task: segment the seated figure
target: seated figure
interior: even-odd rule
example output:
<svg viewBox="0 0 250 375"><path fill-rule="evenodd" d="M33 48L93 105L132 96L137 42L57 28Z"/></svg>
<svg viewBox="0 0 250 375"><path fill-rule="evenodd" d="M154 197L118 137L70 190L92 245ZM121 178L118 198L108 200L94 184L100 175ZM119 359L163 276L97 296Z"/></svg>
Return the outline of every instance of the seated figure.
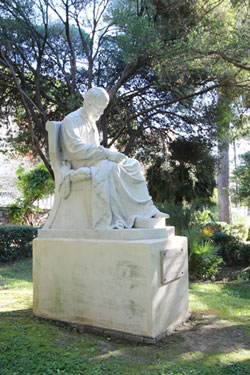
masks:
<svg viewBox="0 0 250 375"><path fill-rule="evenodd" d="M84 190L82 192L82 199L91 200L91 227L94 229L113 229L131 228L135 226L135 222L141 219L169 217L168 215L160 212L154 205L151 197L148 192L145 179L141 173L140 166L137 160L129 158L120 152L115 152L100 146L98 130L96 126L96 122L103 113L109 102L109 97L107 92L102 88L96 88L91 89L86 93L82 107L66 116L61 124L60 135L62 150L63 165L61 169L61 176L60 186L61 194L66 198L70 193L69 176L74 180L86 179L91 178L91 197L87 196Z"/></svg>

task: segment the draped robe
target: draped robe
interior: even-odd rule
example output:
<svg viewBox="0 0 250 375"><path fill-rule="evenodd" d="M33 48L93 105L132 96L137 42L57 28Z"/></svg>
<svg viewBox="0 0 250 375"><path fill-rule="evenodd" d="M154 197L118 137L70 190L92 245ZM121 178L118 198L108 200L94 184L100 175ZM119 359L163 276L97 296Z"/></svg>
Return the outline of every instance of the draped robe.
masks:
<svg viewBox="0 0 250 375"><path fill-rule="evenodd" d="M90 167L92 183L92 228L97 229L126 228L132 228L136 218L150 218L158 212L157 208L153 204L152 199L148 192L145 179L141 172L140 166L137 160L129 158L125 159L119 163L108 160L108 150L101 146L100 147L98 130L95 123L89 119L82 108L66 116L61 125L61 136L63 152L65 161L70 162L72 169L76 170L82 167ZM87 199L85 198L83 190L83 199Z"/></svg>

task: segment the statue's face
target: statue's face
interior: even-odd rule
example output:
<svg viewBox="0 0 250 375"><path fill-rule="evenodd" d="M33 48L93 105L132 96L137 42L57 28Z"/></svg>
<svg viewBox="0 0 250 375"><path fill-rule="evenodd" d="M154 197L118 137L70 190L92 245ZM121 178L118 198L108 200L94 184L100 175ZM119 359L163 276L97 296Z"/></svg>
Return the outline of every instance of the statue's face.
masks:
<svg viewBox="0 0 250 375"><path fill-rule="evenodd" d="M93 103L87 103L89 104L85 107L87 111L89 118L95 121L99 120L99 119L104 112L106 105L102 104Z"/></svg>

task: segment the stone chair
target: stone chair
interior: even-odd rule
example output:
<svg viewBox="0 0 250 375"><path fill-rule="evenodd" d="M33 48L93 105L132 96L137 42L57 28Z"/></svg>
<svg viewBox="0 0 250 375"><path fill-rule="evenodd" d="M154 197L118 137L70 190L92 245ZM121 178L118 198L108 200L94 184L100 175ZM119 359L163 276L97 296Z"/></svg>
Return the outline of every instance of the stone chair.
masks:
<svg viewBox="0 0 250 375"><path fill-rule="evenodd" d="M92 185L90 168L80 168L77 170L73 170L70 164L64 161L61 143L60 134L61 122L49 121L46 124L46 128L48 132L49 144L49 152L50 160L55 176L55 198L53 207L43 229L88 229L92 228L91 204L91 193Z"/></svg>

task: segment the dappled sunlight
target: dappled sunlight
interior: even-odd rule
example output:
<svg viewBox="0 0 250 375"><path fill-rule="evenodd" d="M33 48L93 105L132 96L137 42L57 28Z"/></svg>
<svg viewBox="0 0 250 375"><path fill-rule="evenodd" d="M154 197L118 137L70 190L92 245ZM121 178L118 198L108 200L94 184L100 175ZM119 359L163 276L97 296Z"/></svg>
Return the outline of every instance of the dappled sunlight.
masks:
<svg viewBox="0 0 250 375"><path fill-rule="evenodd" d="M249 350L241 348L240 348L233 351L223 353L217 353L211 356L210 357L214 359L218 359L221 363L228 364L229 364L235 361L239 363L247 360L250 361L250 348Z"/></svg>
<svg viewBox="0 0 250 375"><path fill-rule="evenodd" d="M210 372L205 372L210 368L214 368L215 374L221 374L220 369L223 374L227 374L227 368L236 367L236 371L245 370L246 363L250 360L249 339L245 328L241 323L237 324L230 321L220 320L218 317L210 315L207 319L205 315L198 316L190 323L188 329L184 330L180 329L175 333L168 340L164 340L164 349L161 353L161 364L174 361L177 367L180 363L181 368L190 368L190 374L196 374L197 371L191 372L195 369L199 370L197 374L202 374L210 375ZM232 374L246 374L244 372L232 372ZM189 374L189 372L183 372L183 374ZM216 370L218 367L218 373Z"/></svg>
<svg viewBox="0 0 250 375"><path fill-rule="evenodd" d="M20 290L14 289L6 289L4 290L0 290L0 301L1 299L0 308L0 313L13 311L29 309L32 308L33 302L33 290L31 289L24 289Z"/></svg>
<svg viewBox="0 0 250 375"><path fill-rule="evenodd" d="M208 306L206 302L205 301L201 301L200 297L196 295L191 292L189 292L189 298L190 310L193 311L193 310L200 311L206 311L208 310Z"/></svg>
<svg viewBox="0 0 250 375"><path fill-rule="evenodd" d="M32 260L31 259L20 262L17 262L10 265L7 265L0 268L0 313L15 311L20 310L28 309L32 308L33 300L33 294L32 271Z"/></svg>
<svg viewBox="0 0 250 375"><path fill-rule="evenodd" d="M145 345L133 343L111 337L104 337L87 333L78 333L77 329L39 319L32 314L32 284L30 280L31 270L30 266L20 273L17 269L20 265L13 265L14 270L0 269L0 325L1 332L0 353L3 348L1 359L7 369L23 368L25 373L53 374L58 373L75 374L80 373L104 375L108 374L145 375L159 374L164 375L208 375L213 374L224 375L228 374L241 375L248 373L250 355L249 340L250 328L247 323L250 291L242 286L226 285L210 283L196 283L190 284L190 307L193 312L192 318L183 325L177 328L172 335L166 337L156 345Z"/></svg>
<svg viewBox="0 0 250 375"><path fill-rule="evenodd" d="M1 290L10 289L8 290L17 289L21 290L28 289L32 289L32 282L27 281L13 278L1 278L1 274L0 277L0 293L1 291Z"/></svg>
<svg viewBox="0 0 250 375"><path fill-rule="evenodd" d="M206 354L200 351L189 351L191 352L186 352L181 354L179 358L179 360L182 359L180 360L188 362L191 361L198 361L204 359L205 355Z"/></svg>
<svg viewBox="0 0 250 375"><path fill-rule="evenodd" d="M195 283L190 285L190 306L191 310L199 311L212 312L222 317L245 321L249 320L250 316L250 310L249 306L250 302L250 288L246 286L245 288L241 286L233 285L235 286L230 286L222 284L206 283Z"/></svg>
<svg viewBox="0 0 250 375"><path fill-rule="evenodd" d="M116 358L123 357L125 354L126 349L125 351L122 347L121 349L109 351L109 352L101 354L99 354L91 358L91 361L96 361L106 359L112 358Z"/></svg>

